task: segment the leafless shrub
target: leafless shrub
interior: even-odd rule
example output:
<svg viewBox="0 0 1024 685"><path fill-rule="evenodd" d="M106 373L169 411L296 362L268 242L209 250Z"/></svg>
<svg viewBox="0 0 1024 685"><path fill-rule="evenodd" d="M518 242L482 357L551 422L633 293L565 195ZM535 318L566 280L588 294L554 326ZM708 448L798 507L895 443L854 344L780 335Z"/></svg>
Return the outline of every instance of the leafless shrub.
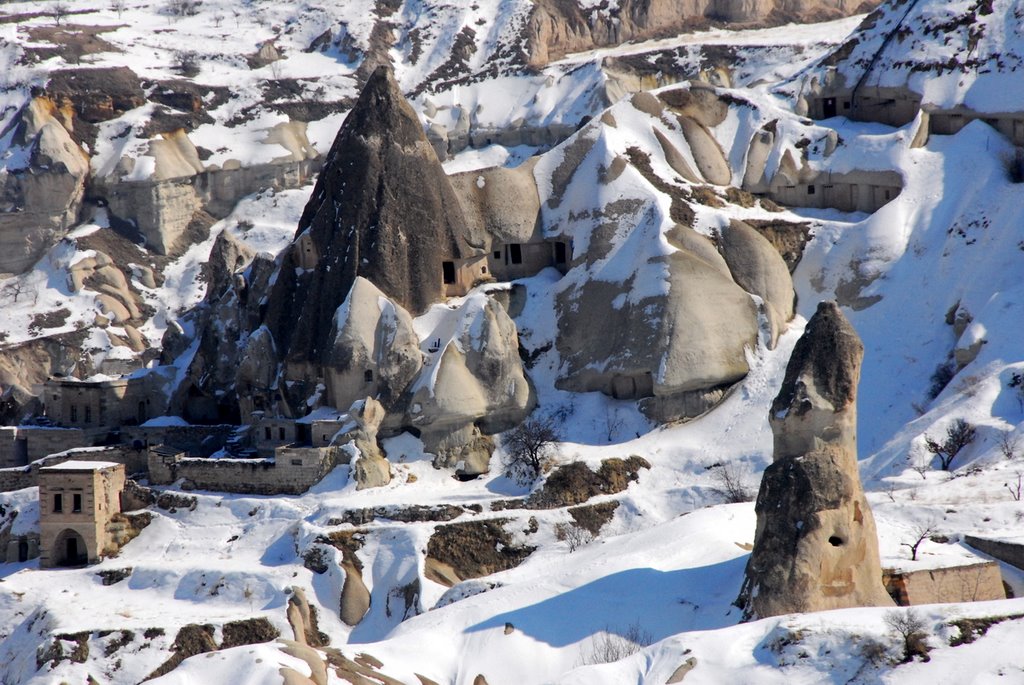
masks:
<svg viewBox="0 0 1024 685"><path fill-rule="evenodd" d="M127 8L127 0L111 0L110 5L110 9L116 12L120 20L123 13Z"/></svg>
<svg viewBox="0 0 1024 685"><path fill-rule="evenodd" d="M611 663L632 655L653 642L650 633L643 629L638 619L626 629L621 635L608 628L592 637L589 644L581 649L581 656L580 660L583 665Z"/></svg>
<svg viewBox="0 0 1024 685"><path fill-rule="evenodd" d="M567 543L568 548L571 553L594 540L594 535L588 530L575 522L565 522L556 524L554 530L556 539Z"/></svg>
<svg viewBox="0 0 1024 685"><path fill-rule="evenodd" d="M1000 433L998 440L998 445L1000 452L1006 459L1011 460L1015 459L1020 449L1020 437L1016 432L1012 430Z"/></svg>
<svg viewBox="0 0 1024 685"><path fill-rule="evenodd" d="M719 462L708 467L712 472L715 491L728 503L750 502L754 497L745 479L741 468L733 462Z"/></svg>
<svg viewBox="0 0 1024 685"><path fill-rule="evenodd" d="M927 644L928 633L925 619L918 612L912 610L894 610L886 612L884 619L885 624L896 637L902 641L903 655L902 659L903 663L911 662L915 656L920 656L927 661L929 648Z"/></svg>
<svg viewBox="0 0 1024 685"><path fill-rule="evenodd" d="M53 16L55 24L60 25L68 15L70 10L67 4L61 0L57 0L50 5L50 14Z"/></svg>
<svg viewBox="0 0 1024 685"><path fill-rule="evenodd" d="M941 444L925 434L925 439L927 450L939 458L942 470L948 471L952 462L962 449L976 438L976 430L974 426L963 418L957 418L946 428L946 438Z"/></svg>

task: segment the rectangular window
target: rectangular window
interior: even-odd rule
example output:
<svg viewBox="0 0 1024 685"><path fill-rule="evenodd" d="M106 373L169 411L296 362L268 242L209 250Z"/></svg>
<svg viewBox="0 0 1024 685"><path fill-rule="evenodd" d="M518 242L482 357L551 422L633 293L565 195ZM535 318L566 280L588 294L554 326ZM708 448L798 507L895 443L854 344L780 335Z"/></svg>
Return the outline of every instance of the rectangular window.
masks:
<svg viewBox="0 0 1024 685"><path fill-rule="evenodd" d="M53 495L53 512L58 513L63 512L62 495L63 494L57 493Z"/></svg>
<svg viewBox="0 0 1024 685"><path fill-rule="evenodd" d="M82 510L82 494L73 494L73 506L72 513L80 513Z"/></svg>
<svg viewBox="0 0 1024 685"><path fill-rule="evenodd" d="M302 460L300 459L291 459L291 465L294 466L302 466L303 464Z"/></svg>
<svg viewBox="0 0 1024 685"><path fill-rule="evenodd" d="M810 184L807 188L807 194L810 195L814 195L816 191L816 190L815 186L811 185Z"/></svg>
<svg viewBox="0 0 1024 685"><path fill-rule="evenodd" d="M284 427L279 427L278 431L279 439L279 440L283 441L287 438L285 434L286 432Z"/></svg>
<svg viewBox="0 0 1024 685"><path fill-rule="evenodd" d="M522 250L520 244L509 244L509 257L512 264L522 264Z"/></svg>
<svg viewBox="0 0 1024 685"><path fill-rule="evenodd" d="M78 414L77 409L77 405L70 405L70 423L76 423Z"/></svg>
<svg viewBox="0 0 1024 685"><path fill-rule="evenodd" d="M493 256L495 260L500 260L501 258L501 252L500 250L498 251L494 251ZM53 398L56 399L56 398L57 397Z"/></svg>
<svg viewBox="0 0 1024 685"><path fill-rule="evenodd" d="M267 426L264 431L265 436L265 440L269 440L268 441L272 439L272 431L271 427Z"/></svg>
<svg viewBox="0 0 1024 685"><path fill-rule="evenodd" d="M443 282L446 284L454 284L456 281L456 271L454 262L450 261L444 261L442 265L443 271Z"/></svg>
<svg viewBox="0 0 1024 685"><path fill-rule="evenodd" d="M373 381L373 371L371 370L365 370L364 373L364 382L368 383L372 383Z"/></svg>
<svg viewBox="0 0 1024 685"><path fill-rule="evenodd" d="M91 406L86 405L84 409L84 422L87 424L91 423L92 419L92 410Z"/></svg>

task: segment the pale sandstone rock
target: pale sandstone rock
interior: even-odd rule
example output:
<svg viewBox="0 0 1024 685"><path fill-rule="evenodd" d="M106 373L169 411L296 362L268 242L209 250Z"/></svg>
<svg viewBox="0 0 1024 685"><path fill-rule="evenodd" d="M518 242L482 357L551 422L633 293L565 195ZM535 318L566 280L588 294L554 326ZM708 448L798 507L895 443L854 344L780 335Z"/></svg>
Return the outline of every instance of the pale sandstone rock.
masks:
<svg viewBox="0 0 1024 685"><path fill-rule="evenodd" d="M883 588L875 524L858 477L856 441L856 390L863 350L860 340L835 303L823 301L795 347L781 389L772 406L770 420L775 438L774 463L765 470L756 505L757 525L753 550L747 565L745 581L737 602L748 618L858 606L889 606L894 603Z"/></svg>
<svg viewBox="0 0 1024 685"><path fill-rule="evenodd" d="M779 336L794 315L795 293L790 273L780 254L768 240L748 225L740 221L733 221L721 231L719 248L730 269L733 280L745 290L760 297L765 303L771 328L770 346L773 347Z"/></svg>

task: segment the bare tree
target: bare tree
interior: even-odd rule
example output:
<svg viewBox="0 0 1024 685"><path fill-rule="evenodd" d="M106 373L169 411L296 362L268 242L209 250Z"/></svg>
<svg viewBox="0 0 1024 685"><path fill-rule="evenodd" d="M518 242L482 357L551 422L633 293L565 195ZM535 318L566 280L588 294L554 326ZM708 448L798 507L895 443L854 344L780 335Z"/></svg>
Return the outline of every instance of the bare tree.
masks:
<svg viewBox="0 0 1024 685"><path fill-rule="evenodd" d="M936 532L936 527L934 523L917 525L911 532L916 537L912 543L904 542L900 543L900 546L905 546L910 549L912 562L917 560L918 549L924 540Z"/></svg>
<svg viewBox="0 0 1024 685"><path fill-rule="evenodd" d="M115 11L120 19L123 13L127 7L127 0L111 0L110 6L111 10Z"/></svg>
<svg viewBox="0 0 1024 685"><path fill-rule="evenodd" d="M915 610L893 610L885 613L883 621L896 637L902 640L903 658L904 663L911 661L916 656L922 656L927 659L928 646L926 641L928 636L926 620Z"/></svg>
<svg viewBox="0 0 1024 685"><path fill-rule="evenodd" d="M925 434L926 446L929 452L939 457L942 470L948 471L952 462L962 449L973 441L976 435L976 430L974 426L963 418L957 418L946 428L946 438L941 444Z"/></svg>
<svg viewBox="0 0 1024 685"><path fill-rule="evenodd" d="M1021 501L1022 489L1022 485L1024 485L1024 474L1019 472L1015 475L1017 476L1015 484L1011 481L1003 484L1009 491L1014 501Z"/></svg>
<svg viewBox="0 0 1024 685"><path fill-rule="evenodd" d="M62 0L55 0L50 7L50 12L54 19L55 24L60 25L62 21L66 18L69 13L69 6Z"/></svg>
<svg viewBox="0 0 1024 685"><path fill-rule="evenodd" d="M505 434L502 442L506 452L505 463L505 474L522 484L532 483L541 474L545 461L559 438L552 419L548 417L544 418L531 417Z"/></svg>

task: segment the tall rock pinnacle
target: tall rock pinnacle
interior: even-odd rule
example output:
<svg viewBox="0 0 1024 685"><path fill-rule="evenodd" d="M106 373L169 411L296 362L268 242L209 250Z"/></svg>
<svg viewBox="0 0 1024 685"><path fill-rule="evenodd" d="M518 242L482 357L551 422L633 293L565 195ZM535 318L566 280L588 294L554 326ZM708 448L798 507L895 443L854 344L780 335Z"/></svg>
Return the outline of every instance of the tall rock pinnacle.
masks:
<svg viewBox="0 0 1024 685"><path fill-rule="evenodd" d="M333 320L357 276L364 277L395 302L417 315L442 297L444 261L458 262L482 251L472 246L470 233L458 201L414 111L402 95L391 73L383 66L373 73L337 135L299 224L294 242L286 253L268 303L266 320L284 360L292 367L324 364L333 347L330 338Z"/></svg>
<svg viewBox="0 0 1024 685"><path fill-rule="evenodd" d="M876 527L859 479L856 443L856 393L864 350L859 337L834 302L822 302L794 348L781 390L772 405L770 419L774 437L774 462L765 470L756 504L757 523L753 550L747 566L744 584L737 602L748 618L858 606L885 606L893 604L882 584Z"/></svg>

